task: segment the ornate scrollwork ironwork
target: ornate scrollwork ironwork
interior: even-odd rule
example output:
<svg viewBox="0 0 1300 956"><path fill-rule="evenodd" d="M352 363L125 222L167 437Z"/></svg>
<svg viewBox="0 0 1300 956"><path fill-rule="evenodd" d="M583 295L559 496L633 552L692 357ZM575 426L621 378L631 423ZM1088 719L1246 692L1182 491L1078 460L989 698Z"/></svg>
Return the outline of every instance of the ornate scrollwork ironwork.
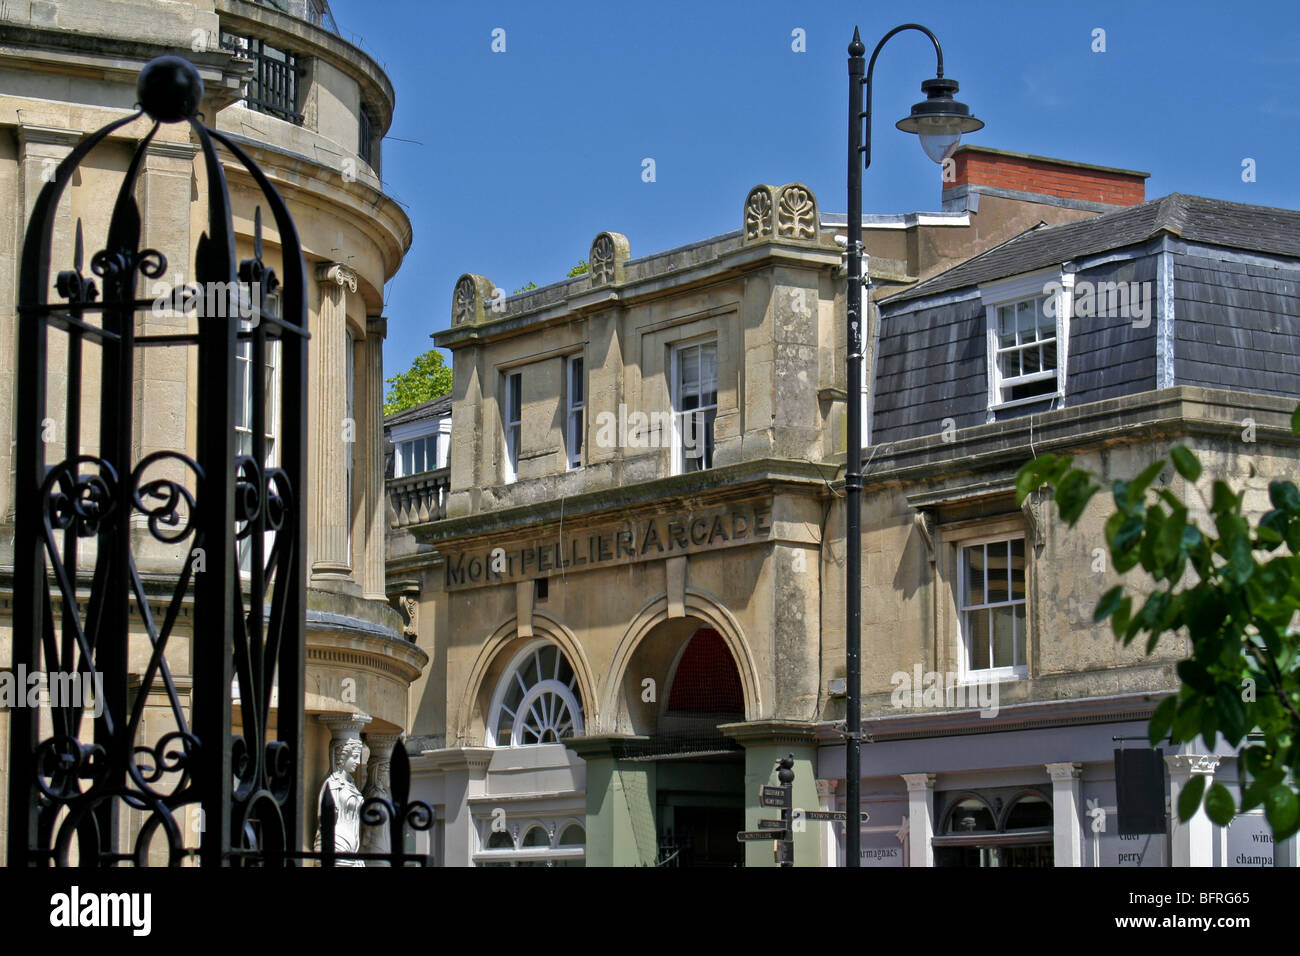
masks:
<svg viewBox="0 0 1300 956"><path fill-rule="evenodd" d="M77 537L92 537L99 534L102 526L111 519L116 509L117 474L112 465L102 459L91 456L79 456L52 467L40 489L40 499L46 504L44 509L48 531L74 529ZM81 474L79 467L84 463L100 468L100 474Z"/></svg>
<svg viewBox="0 0 1300 956"><path fill-rule="evenodd" d="M265 175L232 138L198 121L203 83L191 63L163 56L142 70L138 91L142 109L86 136L57 167L32 205L19 268L17 421L15 496L13 667L59 674L94 686L94 714L87 695L12 711L9 865L179 864L196 849L203 865L295 862L301 823L302 697L306 544L301 491L306 464L306 269L290 211ZM259 320L241 332L237 322L204 321L193 331L158 334L137 315L167 300L135 299L138 284L167 274L167 256L140 243L145 228L135 196L148 148L161 123L186 122L199 144L207 193L207 222L190 256L197 285L175 290L170 299L182 312L208 294L234 305L240 283L249 284ZM137 143L117 193L103 246L89 257L90 278L83 274L84 229L78 220L72 263L51 280L50 255L62 198L90 152L146 114L153 122ZM134 418L138 352L156 346L191 349L198 368L195 454L157 450L137 460L138 424ZM285 398L276 408L277 468L259 463L261 438L254 435L254 457L235 455L235 375L241 339L262 355L269 339L277 339ZM260 205L255 205L254 257L237 263L233 214L219 145L253 178L280 240L277 268L263 261ZM171 675L171 637L188 629L193 696ZM265 531L273 538L270 559L243 580L237 567L240 537L260 555ZM193 848L182 815L197 810L231 825L206 826ZM242 735L232 734L232 675L240 675ZM250 397L257 416L264 410L265 380L254 375ZM139 812L135 837L123 841L122 810ZM45 460L54 433L68 456L49 468ZM83 409L99 404L95 435L82 428ZM264 308L270 293L279 293L276 315ZM93 717L94 741L83 740L83 725ZM57 353L48 341L58 333L67 337Z"/></svg>

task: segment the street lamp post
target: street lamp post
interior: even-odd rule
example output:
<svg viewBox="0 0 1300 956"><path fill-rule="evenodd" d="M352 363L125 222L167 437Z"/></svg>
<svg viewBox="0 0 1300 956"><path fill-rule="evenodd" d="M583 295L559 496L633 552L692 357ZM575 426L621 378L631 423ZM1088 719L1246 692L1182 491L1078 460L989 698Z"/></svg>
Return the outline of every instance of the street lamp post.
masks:
<svg viewBox="0 0 1300 956"><path fill-rule="evenodd" d="M861 189L862 171L870 166L872 75L877 57L888 40L905 30L918 30L933 42L937 59L936 77L920 84L928 99L913 106L910 115L896 123L897 129L918 134L925 153L940 165L957 145L963 133L977 131L985 125L970 114L969 108L953 99L959 84L943 76L943 54L937 38L924 26L908 23L892 29L877 44L864 74L864 48L857 27L848 48L849 104L847 267L847 453L845 486L846 508L846 664L847 706L845 771L846 777L846 867L860 866L860 841L861 711L860 629L861 625L861 533L860 526L862 475L861 465L863 325L862 290L870 279L861 275L862 248ZM868 99L863 110L863 85Z"/></svg>

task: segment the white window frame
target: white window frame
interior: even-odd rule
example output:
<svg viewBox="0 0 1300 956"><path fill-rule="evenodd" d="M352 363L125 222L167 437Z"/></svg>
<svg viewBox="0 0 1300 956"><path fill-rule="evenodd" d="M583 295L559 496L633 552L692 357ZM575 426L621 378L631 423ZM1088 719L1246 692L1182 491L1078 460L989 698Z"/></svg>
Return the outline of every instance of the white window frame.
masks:
<svg viewBox="0 0 1300 956"><path fill-rule="evenodd" d="M391 428L388 435L394 446L394 478L401 478L422 472L405 468L402 448L412 446L418 442L424 442L426 467L423 471L437 470L446 467L451 427L450 415L437 418L405 423Z"/></svg>
<svg viewBox="0 0 1300 956"><path fill-rule="evenodd" d="M522 373L518 371L506 371L503 392L502 420L503 434L503 466L505 484L514 483L518 477L518 461L521 450L522 434ZM516 402L518 398L519 418L511 419L512 409Z"/></svg>
<svg viewBox="0 0 1300 956"><path fill-rule="evenodd" d="M1032 593L1030 544L1026 534L1021 530L995 533L988 533L955 538L952 542L955 567L956 598L955 603L959 652L958 681L964 684L980 682L1003 682L1027 679L1031 634L1030 597ZM1024 586L1024 599L993 602L986 601L978 605L967 605L966 600L970 592L968 585L965 552L967 548L995 544L1005 544L1016 540L1022 541L1025 563ZM999 666L977 669L972 666L972 650L966 624L966 615L971 608L986 612L991 607L1013 606L1019 604L1024 606L1025 634L1013 636L1013 647L1018 644L1023 647L1024 664ZM985 596L987 600L987 580L988 570L985 566ZM988 638L992 641L992 630Z"/></svg>
<svg viewBox="0 0 1300 956"><path fill-rule="evenodd" d="M986 314L986 347L989 420L996 411L1049 401L1064 403L1068 362L1069 320L1072 304L1073 275L1060 268L1053 268L979 287ZM1004 390L1009 386L1037 380L1047 380L1048 376L1036 372L1037 378L1028 376L1004 379L1001 374L998 326L998 309L1029 300L1040 302L1050 297L1056 325L1055 338L1056 351L1055 390L1021 399L1004 399Z"/></svg>
<svg viewBox="0 0 1300 956"><path fill-rule="evenodd" d="M498 681L488 712L488 722L485 729L484 746L505 750L506 745L499 743L500 718L508 692L516 681L522 686L521 670L533 655L549 646L555 647L559 658L568 663L573 678L567 683L543 675L535 684L523 688L524 692L512 721L510 748L527 747L564 747L563 742L531 743L520 742L523 724L516 716L544 695L551 694L561 699L567 708L572 722L572 737L582 737L585 733L581 694L578 685L578 672L562 647L545 638L538 638L528 642L514 656Z"/></svg>
<svg viewBox="0 0 1300 956"><path fill-rule="evenodd" d="M671 443L672 475L687 474L683 419L687 412L681 410L680 379L680 364L682 354L691 349L700 349L704 346L713 345L715 397L712 405L700 405L689 411L693 413L713 410L715 427L718 404L717 399L718 377L718 341L715 334L704 337L673 344L671 351L670 372L670 396L672 415L672 439ZM713 467L711 462L704 462L699 470L707 470ZM700 383L704 381L701 364Z"/></svg>
<svg viewBox="0 0 1300 956"><path fill-rule="evenodd" d="M564 437L565 443L566 470L574 470L582 467L585 440L585 398L586 394L585 363L583 354L579 353L565 359L566 377L566 411ZM581 397L575 400L580 391Z"/></svg>
<svg viewBox="0 0 1300 956"><path fill-rule="evenodd" d="M487 848L493 833L493 817L483 817L479 824L479 849L471 856L475 866L508 864L516 867L522 863L545 863L549 865L554 862L575 860L584 861L586 854L586 828L584 822L572 816L557 819L545 820L538 818L530 819L520 827L518 840L509 830L503 831L511 842L511 847ZM548 845L529 847L522 846L523 841L532 830L539 827L548 835ZM570 826L577 826L583 833L583 843L579 845L563 845L559 841Z"/></svg>

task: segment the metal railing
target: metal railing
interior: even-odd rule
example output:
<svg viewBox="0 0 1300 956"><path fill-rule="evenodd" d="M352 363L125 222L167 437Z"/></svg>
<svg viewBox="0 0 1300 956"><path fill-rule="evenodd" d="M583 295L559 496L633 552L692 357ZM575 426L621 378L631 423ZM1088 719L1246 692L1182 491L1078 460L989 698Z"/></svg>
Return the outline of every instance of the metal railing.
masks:
<svg viewBox="0 0 1300 956"><path fill-rule="evenodd" d="M302 72L295 54L274 47L257 38L245 38L223 32L222 46L252 60L255 65L254 75L249 78L245 102L249 108L299 125L303 124L304 116L299 110L299 78Z"/></svg>

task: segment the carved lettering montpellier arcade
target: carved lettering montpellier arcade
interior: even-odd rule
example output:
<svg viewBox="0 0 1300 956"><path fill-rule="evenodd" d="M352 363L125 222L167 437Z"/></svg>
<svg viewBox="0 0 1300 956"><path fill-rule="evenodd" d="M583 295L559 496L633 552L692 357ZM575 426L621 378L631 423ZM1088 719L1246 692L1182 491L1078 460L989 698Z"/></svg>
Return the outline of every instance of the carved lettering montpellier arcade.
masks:
<svg viewBox="0 0 1300 956"><path fill-rule="evenodd" d="M672 555L749 543L768 538L771 532L771 511L768 505L740 505L732 507L644 518L614 526L565 535L563 539L545 538L505 547L494 560L492 547L447 554L445 566L445 586L448 590L501 583L567 571L623 563L652 560Z"/></svg>

